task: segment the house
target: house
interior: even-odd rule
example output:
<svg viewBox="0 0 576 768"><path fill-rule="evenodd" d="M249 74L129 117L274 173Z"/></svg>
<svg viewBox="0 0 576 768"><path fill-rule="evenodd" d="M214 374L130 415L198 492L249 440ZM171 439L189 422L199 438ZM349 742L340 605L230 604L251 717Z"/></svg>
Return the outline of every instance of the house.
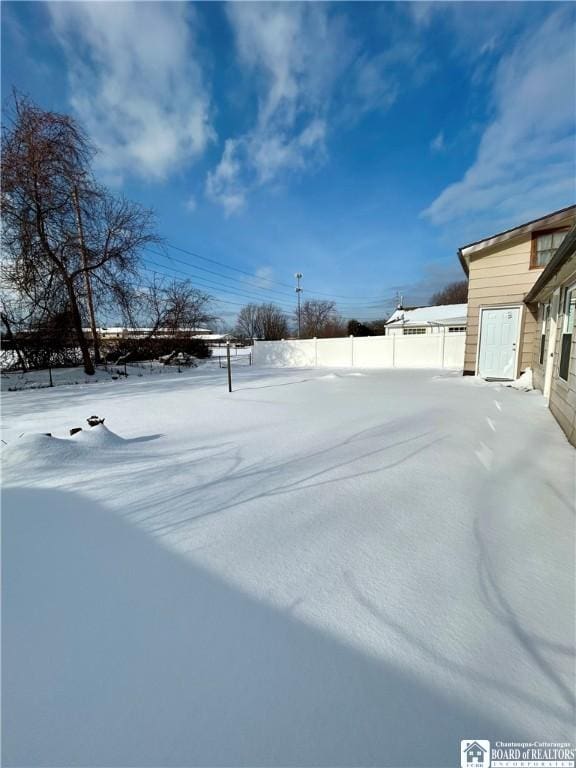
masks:
<svg viewBox="0 0 576 768"><path fill-rule="evenodd" d="M464 752L466 756L466 766L482 766L484 763L484 757L487 750L474 740L465 748Z"/></svg>
<svg viewBox="0 0 576 768"><path fill-rule="evenodd" d="M542 391L552 412L572 444L576 446L576 335L574 331L576 304L576 206L570 206L535 220L461 248L458 253L462 266L469 277L468 304L464 373L480 375L488 379L514 379L527 368L533 369L534 385Z"/></svg>
<svg viewBox="0 0 576 768"><path fill-rule="evenodd" d="M464 333L466 328L467 304L458 304L454 305L443 305L413 308L404 308L400 305L386 322L386 335L412 335L429 334L445 332L450 333Z"/></svg>
<svg viewBox="0 0 576 768"><path fill-rule="evenodd" d="M574 332L576 309L576 224L568 233L538 278L526 297L527 303L538 305L538 324L535 343L533 349L532 365L535 386L540 389L548 400L550 409L572 444L576 446L576 336Z"/></svg>
<svg viewBox="0 0 576 768"><path fill-rule="evenodd" d="M576 206L571 206L462 247L458 251L460 262L469 279L464 373L492 379L512 380L533 363L533 352L538 330L538 304L529 294L576 220Z"/></svg>

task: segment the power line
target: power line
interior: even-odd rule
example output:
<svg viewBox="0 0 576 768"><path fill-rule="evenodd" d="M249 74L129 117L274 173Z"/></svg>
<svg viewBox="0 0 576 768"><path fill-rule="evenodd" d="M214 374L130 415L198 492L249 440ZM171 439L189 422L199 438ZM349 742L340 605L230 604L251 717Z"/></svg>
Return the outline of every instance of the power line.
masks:
<svg viewBox="0 0 576 768"><path fill-rule="evenodd" d="M273 283L292 290L293 286L271 278L260 278L252 273L237 267L232 266L218 260L206 257L201 255L196 252L180 247L168 242L164 242L166 246L173 249L191 256L202 260L248 276L254 279L261 280L265 279L268 282ZM378 300L382 297L376 296L361 296L363 297L326 293L311 288L308 292L318 296L324 296L335 299L345 299L357 300L368 299Z"/></svg>
<svg viewBox="0 0 576 768"><path fill-rule="evenodd" d="M234 277L201 267L170 255L149 248L145 248L145 252L167 258L170 262L176 262L185 266L190 270L199 270L218 277L220 279L231 281L237 286L244 286L243 282ZM366 310L374 309L380 311L383 305L392 300L384 297L379 297L378 301L359 301L338 302L338 304L343 310L362 307ZM256 291L260 291L266 294L273 294L272 300L279 302L276 295L290 300L293 296L292 290L290 293L263 286L248 284L247 289L252 292ZM172 270L193 278L196 280L202 280L196 275L187 273L174 267L170 267L166 265L160 265L154 262L160 267ZM255 280L261 282L268 280L248 273L244 273L249 275ZM329 296L333 294L323 294Z"/></svg>
<svg viewBox="0 0 576 768"><path fill-rule="evenodd" d="M166 272L160 272L156 269L145 266L144 270L156 274L161 274L166 277L173 278L179 275L190 277L202 287L207 286L208 289L216 290L222 293L227 293L254 301L255 300L262 302L270 299L264 295L257 294L249 290L243 291L237 290L233 287L219 284L207 279L195 276L191 276L183 271L175 268L160 265L152 260L144 260L144 265L149 264L153 267L158 267L164 270L168 269L172 272L177 274L169 274ZM285 305L289 302L283 302ZM282 303L277 301L276 303Z"/></svg>
<svg viewBox="0 0 576 768"><path fill-rule="evenodd" d="M256 290L264 294L266 299L281 303L277 296L283 297L283 303L292 303L287 300L292 298L293 294L279 291L269 288L249 284L245 289L243 283L236 278L211 270L206 269L169 255L148 248L143 250L149 253L167 258L185 266L192 270L199 270L232 282L235 287L241 288L243 295L262 300L262 296L253 294ZM387 304L393 302L392 298L382 297L376 302L338 302L338 307L346 314L356 314L359 310L365 312L371 311L382 312ZM163 269L169 269L222 290L229 287L206 279L174 267L148 260ZM251 276L257 280L262 280L255 276ZM266 294L274 294L271 298Z"/></svg>

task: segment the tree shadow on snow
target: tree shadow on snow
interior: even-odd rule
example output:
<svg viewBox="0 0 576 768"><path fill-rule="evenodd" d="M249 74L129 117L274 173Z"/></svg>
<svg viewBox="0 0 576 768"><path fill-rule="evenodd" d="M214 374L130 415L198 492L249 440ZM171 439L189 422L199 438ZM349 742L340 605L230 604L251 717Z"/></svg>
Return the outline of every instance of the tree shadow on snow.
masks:
<svg viewBox="0 0 576 768"><path fill-rule="evenodd" d="M512 727L462 703L471 694L463 681L461 701L454 699L389 664L373 659L322 631L301 623L289 613L267 606L173 552L87 498L57 490L6 489L3 512L3 765L134 766L265 766L441 766L457 764L460 738L526 738Z"/></svg>

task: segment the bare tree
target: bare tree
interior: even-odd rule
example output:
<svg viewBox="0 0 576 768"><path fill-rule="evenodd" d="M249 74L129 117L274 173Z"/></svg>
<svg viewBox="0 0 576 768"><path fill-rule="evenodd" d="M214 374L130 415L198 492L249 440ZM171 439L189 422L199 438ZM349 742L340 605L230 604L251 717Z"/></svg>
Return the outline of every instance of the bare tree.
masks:
<svg viewBox="0 0 576 768"><path fill-rule="evenodd" d="M289 331L288 321L286 316L282 309L272 303L266 303L258 306L258 336L265 340L279 340L286 337Z"/></svg>
<svg viewBox="0 0 576 768"><path fill-rule="evenodd" d="M246 338L256 338L266 340L277 340L287 337L289 330L287 317L282 309L272 303L257 304L249 304L243 307L239 312L236 325L236 331L239 336Z"/></svg>
<svg viewBox="0 0 576 768"><path fill-rule="evenodd" d="M445 288L433 295L430 300L430 305L465 304L468 300L468 280L463 280L448 284Z"/></svg>
<svg viewBox="0 0 576 768"><path fill-rule="evenodd" d="M194 330L215 320L215 316L211 311L211 296L195 288L189 279L165 281L155 278L148 286L141 288L138 295L134 294L128 298L128 306L132 312L138 303L140 319L148 326L150 338L161 329L175 335L193 335Z"/></svg>
<svg viewBox="0 0 576 768"><path fill-rule="evenodd" d="M56 298L65 295L73 325L76 343L80 349L86 374L94 374L94 367L83 328L83 318L89 317L98 355L94 302L115 292L130 272L135 273L137 254L142 246L157 239L151 231L151 213L122 199L116 199L95 183L91 175L90 166L94 151L82 129L68 116L42 110L26 100L15 96L11 122L2 134L2 190L1 203L3 222L2 242L6 263L3 275L9 286L30 302L40 301L48 313Z"/></svg>
<svg viewBox="0 0 576 768"><path fill-rule="evenodd" d="M335 302L331 301L310 299L303 302L301 309L301 333L302 337L322 337L344 335L346 332L346 326L337 313Z"/></svg>
<svg viewBox="0 0 576 768"><path fill-rule="evenodd" d="M260 314L258 305L252 303L243 307L238 314L235 328L235 332L238 337L249 339L258 338L260 334Z"/></svg>

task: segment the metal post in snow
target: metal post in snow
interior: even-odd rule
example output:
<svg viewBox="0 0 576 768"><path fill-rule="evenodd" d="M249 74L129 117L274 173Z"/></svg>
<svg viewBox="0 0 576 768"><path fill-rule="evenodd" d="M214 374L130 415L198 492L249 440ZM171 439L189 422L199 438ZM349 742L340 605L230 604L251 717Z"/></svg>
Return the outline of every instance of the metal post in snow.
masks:
<svg viewBox="0 0 576 768"><path fill-rule="evenodd" d="M230 349L230 342L227 342L227 368L228 390L230 394L232 391L231 364Z"/></svg>

